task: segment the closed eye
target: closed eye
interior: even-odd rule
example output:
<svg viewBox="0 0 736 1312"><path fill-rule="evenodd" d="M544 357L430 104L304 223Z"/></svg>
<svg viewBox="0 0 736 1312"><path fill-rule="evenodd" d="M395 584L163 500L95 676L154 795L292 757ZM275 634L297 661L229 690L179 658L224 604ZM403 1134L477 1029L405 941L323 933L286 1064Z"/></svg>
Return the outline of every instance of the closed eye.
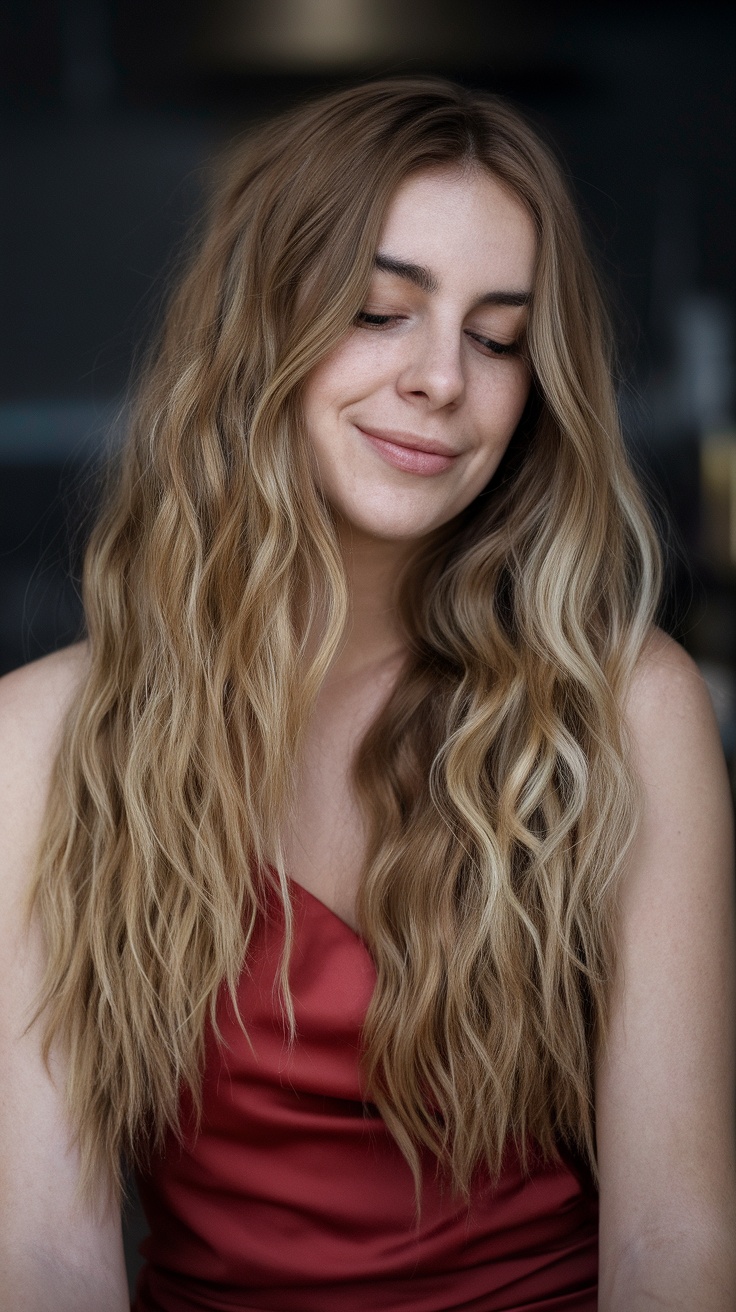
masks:
<svg viewBox="0 0 736 1312"><path fill-rule="evenodd" d="M466 335L480 345L483 349L496 356L512 355L518 352L518 342L503 344L474 332L467 330ZM360 326L379 329L400 321L403 316L399 315L382 314L360 311L356 316L356 323Z"/></svg>
<svg viewBox="0 0 736 1312"><path fill-rule="evenodd" d="M392 315L385 315L377 314L361 311L356 315L356 322L361 325L368 327L383 327L397 320L400 316Z"/></svg>
<svg viewBox="0 0 736 1312"><path fill-rule="evenodd" d="M519 346L518 342L514 342L507 344L498 343L495 340L484 337L474 332L467 331L466 335L492 354L500 356L514 354L518 352Z"/></svg>

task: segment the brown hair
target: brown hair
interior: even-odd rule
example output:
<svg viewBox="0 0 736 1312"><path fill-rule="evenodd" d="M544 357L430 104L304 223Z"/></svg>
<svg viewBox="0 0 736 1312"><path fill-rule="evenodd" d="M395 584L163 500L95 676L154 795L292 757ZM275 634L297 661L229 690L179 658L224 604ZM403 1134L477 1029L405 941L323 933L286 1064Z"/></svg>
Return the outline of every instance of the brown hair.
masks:
<svg viewBox="0 0 736 1312"><path fill-rule="evenodd" d="M265 863L273 862L291 933L290 901L278 836L294 789L293 764L321 682L339 645L347 611L347 587L331 515L316 486L300 410L300 384L350 328L364 300L386 207L400 182L416 170L455 164L486 168L523 202L537 226L538 255L527 339L534 394L506 461L488 489L434 541L405 577L399 605L411 659L359 750L354 779L372 834L359 897L360 924L377 967L377 985L365 1026L365 1066L371 1094L417 1175L417 1145L428 1145L464 1191L481 1158L496 1172L509 1135L524 1149L532 1136L549 1154L565 1139L595 1162L591 1054L605 1030L616 880L636 821L636 793L622 737L621 698L649 631L658 588L658 553L647 515L624 454L610 379L609 340L599 295L560 168L528 124L505 103L434 79L395 79L358 86L290 112L238 146L200 247L171 303L160 344L146 375L113 493L88 546L84 583L91 667L68 721L46 820L34 899L49 949L41 1001L48 1045L58 1041L69 1053L68 1097L80 1138L86 1182L118 1172L121 1150L134 1155L176 1121L181 1082L198 1091L205 1025L222 986L234 993L262 898ZM325 618L313 658L304 656L317 613ZM289 1011L287 949L281 984Z"/></svg>

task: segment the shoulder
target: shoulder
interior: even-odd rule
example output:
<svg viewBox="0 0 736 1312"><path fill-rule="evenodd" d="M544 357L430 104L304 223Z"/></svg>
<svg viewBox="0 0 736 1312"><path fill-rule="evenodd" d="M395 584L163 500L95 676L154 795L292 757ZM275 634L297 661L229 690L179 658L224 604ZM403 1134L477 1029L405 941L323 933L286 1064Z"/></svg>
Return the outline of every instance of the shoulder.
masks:
<svg viewBox="0 0 736 1312"><path fill-rule="evenodd" d="M31 732L35 741L44 736L51 739L74 694L84 679L88 666L88 649L86 643L79 643L51 654L0 677L0 732L5 737L9 734Z"/></svg>
<svg viewBox="0 0 736 1312"><path fill-rule="evenodd" d="M708 689L697 665L680 644L659 629L654 627L642 651L630 685L626 709L634 727L642 715L655 718L664 711L671 711L680 715L694 712L713 716Z"/></svg>
<svg viewBox="0 0 736 1312"><path fill-rule="evenodd" d="M79 644L41 659L0 678L0 845L3 854L0 884L0 900L17 890L17 882L30 873L33 845L43 818L51 772L58 748L62 726L75 694L85 678L88 661L87 644Z"/></svg>
<svg viewBox="0 0 736 1312"><path fill-rule="evenodd" d="M46 968L46 946L38 922L28 918L28 896L33 878L37 846L46 807L51 773L67 712L87 673L87 650L80 644L33 663L0 678L0 1178L0 1265L9 1307L74 1309L127 1308L129 1304L124 1268L119 1206L109 1199L92 1208L81 1208L78 1192L79 1162L65 1097L66 1065L58 1051L47 1065L42 1052L42 1026L29 1024Z"/></svg>
<svg viewBox="0 0 736 1312"><path fill-rule="evenodd" d="M669 1305L665 1290L672 1292L663 1272L671 1268L685 1288L683 1307L730 1307L721 1295L730 1278L731 1220L736 1212L733 1122L735 968L732 811L726 766L708 690L695 663L674 641L655 631L648 642L633 676L624 711L633 765L640 782L641 806L637 829L618 888L616 928L616 969L611 983L608 1035L597 1056L596 1115L601 1188L601 1296L608 1307L612 1288L639 1270ZM712 1280L712 1297L699 1303L694 1286Z"/></svg>
<svg viewBox="0 0 736 1312"><path fill-rule="evenodd" d="M0 677L0 742L5 750L2 759L10 766L7 748L15 748L19 753L16 765L38 752L53 751L61 725L73 698L85 678L88 666L88 649L84 642L54 653ZM8 775L16 774L14 770L7 770Z"/></svg>
<svg viewBox="0 0 736 1312"><path fill-rule="evenodd" d="M687 790L686 809L693 808L705 792L725 815L730 812L728 781L718 728L709 690L697 665L678 643L656 628L644 648L631 681L624 707L624 717L631 745L634 764L649 799L656 793L663 801L662 790L673 796Z"/></svg>
<svg viewBox="0 0 736 1312"><path fill-rule="evenodd" d="M731 895L733 851L733 809L728 775L717 723L708 688L695 662L678 644L659 631L654 631L643 651L630 686L624 714L633 767L640 785L641 813L636 840L630 854L628 883L631 900L652 899L656 886L667 900L679 885L683 892L683 916L691 913L684 909L693 888L726 908Z"/></svg>

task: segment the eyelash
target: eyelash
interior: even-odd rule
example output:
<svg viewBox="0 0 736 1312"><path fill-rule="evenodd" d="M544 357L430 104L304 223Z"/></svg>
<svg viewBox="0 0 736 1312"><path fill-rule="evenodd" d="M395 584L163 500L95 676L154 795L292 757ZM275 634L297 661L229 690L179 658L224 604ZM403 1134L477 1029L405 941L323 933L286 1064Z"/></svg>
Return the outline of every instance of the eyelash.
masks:
<svg viewBox="0 0 736 1312"><path fill-rule="evenodd" d="M475 333L469 332L468 335L496 356L512 355L518 352L518 343L504 344L499 343ZM398 316L373 314L363 311L356 316L356 322L360 325L370 328L383 328L400 317Z"/></svg>
<svg viewBox="0 0 736 1312"><path fill-rule="evenodd" d="M360 311L357 316L357 321L365 326L378 327L383 327L398 316L372 314L368 312Z"/></svg>

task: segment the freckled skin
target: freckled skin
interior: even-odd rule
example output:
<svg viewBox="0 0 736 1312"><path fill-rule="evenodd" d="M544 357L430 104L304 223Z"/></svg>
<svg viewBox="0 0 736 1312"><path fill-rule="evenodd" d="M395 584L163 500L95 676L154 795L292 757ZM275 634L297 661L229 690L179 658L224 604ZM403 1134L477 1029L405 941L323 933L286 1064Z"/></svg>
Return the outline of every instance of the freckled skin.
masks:
<svg viewBox="0 0 736 1312"><path fill-rule="evenodd" d="M480 303L489 292L531 292L536 248L533 222L521 203L486 171L442 168L415 173L400 186L389 207L379 245L381 255L430 270L435 290L424 289L394 271L376 268L361 319L309 377L304 394L305 417L323 489L339 520L350 526L351 538L409 545L460 513L486 485L497 467L522 414L530 386L528 368L515 345L525 330L526 307ZM394 467L364 437L364 430L434 440L458 454L446 468L429 475Z"/></svg>

